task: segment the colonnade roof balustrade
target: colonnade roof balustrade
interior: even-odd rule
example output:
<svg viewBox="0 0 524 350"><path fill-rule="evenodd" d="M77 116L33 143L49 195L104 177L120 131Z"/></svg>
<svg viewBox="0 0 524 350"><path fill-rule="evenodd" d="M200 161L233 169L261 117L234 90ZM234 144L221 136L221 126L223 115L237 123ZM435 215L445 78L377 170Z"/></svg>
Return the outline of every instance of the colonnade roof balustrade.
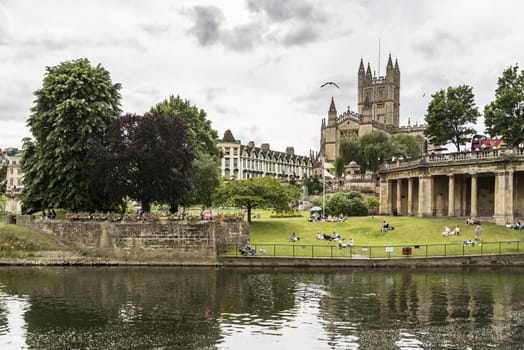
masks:
<svg viewBox="0 0 524 350"><path fill-rule="evenodd" d="M483 151L462 152L434 154L427 154L421 157L410 159L398 160L391 162L387 162L382 165L380 172L387 172L397 170L403 170L422 166L457 165L477 164L480 162L484 163L506 161L524 162L524 149L514 148L516 149L498 149Z"/></svg>

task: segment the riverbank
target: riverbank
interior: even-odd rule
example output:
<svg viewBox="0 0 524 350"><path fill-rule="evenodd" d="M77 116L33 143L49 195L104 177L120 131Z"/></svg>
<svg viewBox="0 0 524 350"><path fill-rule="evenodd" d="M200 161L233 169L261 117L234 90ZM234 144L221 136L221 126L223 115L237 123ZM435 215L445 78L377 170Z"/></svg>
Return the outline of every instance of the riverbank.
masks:
<svg viewBox="0 0 524 350"><path fill-rule="evenodd" d="M80 252L70 251L41 251L34 253L32 257L18 258L0 257L0 266L10 265L15 266L200 266L223 267L268 267L272 268L285 267L335 267L360 268L364 267L375 268L410 268L433 267L460 267L469 266L488 267L507 266L524 267L524 254L479 255L436 257L413 257L382 259L356 258L326 258L274 257L219 257L215 263L193 263L158 260L160 261L150 260L145 261L113 259L105 257L88 256Z"/></svg>

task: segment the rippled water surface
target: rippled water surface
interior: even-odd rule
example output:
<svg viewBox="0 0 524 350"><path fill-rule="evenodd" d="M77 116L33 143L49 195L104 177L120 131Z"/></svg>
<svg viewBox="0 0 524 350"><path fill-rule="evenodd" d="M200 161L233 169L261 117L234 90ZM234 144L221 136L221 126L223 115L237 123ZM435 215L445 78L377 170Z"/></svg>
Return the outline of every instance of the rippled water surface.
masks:
<svg viewBox="0 0 524 350"><path fill-rule="evenodd" d="M0 267L0 349L306 349L524 349L524 269L373 270L363 269L325 270L313 269L232 269L149 267L145 268L107 267L101 268L79 267Z"/></svg>

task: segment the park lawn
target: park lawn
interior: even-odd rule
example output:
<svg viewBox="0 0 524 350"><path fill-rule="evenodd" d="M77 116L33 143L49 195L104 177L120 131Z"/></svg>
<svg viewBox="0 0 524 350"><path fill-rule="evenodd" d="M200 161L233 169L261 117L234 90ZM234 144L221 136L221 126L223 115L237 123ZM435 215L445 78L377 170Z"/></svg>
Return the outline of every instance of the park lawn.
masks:
<svg viewBox="0 0 524 350"><path fill-rule="evenodd" d="M33 229L15 225L0 224L0 257L19 257L34 256L33 252L45 250L67 250L68 248L46 235Z"/></svg>
<svg viewBox="0 0 524 350"><path fill-rule="evenodd" d="M487 222L481 222L482 233L481 237L482 245L478 244L474 247L463 247L463 240L474 239L476 225L465 225L465 218L428 218L393 216L379 216L351 217L344 222L307 222L308 213L304 212L302 218L270 218L270 212L257 211L261 214L261 219L253 219L250 228L250 241L253 246L262 246L266 249L278 249L271 247L277 245L282 255L307 255L318 254L333 256L346 256L354 254L363 247L375 247L373 257L386 256L385 247L393 247L396 254L401 254L401 247L407 246L416 247L413 251L412 255L441 255L512 252L524 250L524 231L519 232L502 226ZM337 243L333 241L317 240L316 236L317 232L331 234L336 231L344 238L344 244L350 236L356 244L351 251L344 249L337 252ZM447 225L452 231L457 224L461 230L461 236L442 237L442 232ZM289 249L284 254L284 245L288 246L293 244L289 238L293 231L300 239L295 245L302 249ZM380 227L384 219L396 229L381 233ZM517 245L508 242L523 241ZM323 252L320 246L326 246Z"/></svg>

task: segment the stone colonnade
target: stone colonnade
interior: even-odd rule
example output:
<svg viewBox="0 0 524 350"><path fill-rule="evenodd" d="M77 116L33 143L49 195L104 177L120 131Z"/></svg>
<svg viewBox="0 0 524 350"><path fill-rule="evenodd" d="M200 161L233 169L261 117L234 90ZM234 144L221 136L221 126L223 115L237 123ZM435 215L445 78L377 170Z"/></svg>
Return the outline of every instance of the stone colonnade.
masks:
<svg viewBox="0 0 524 350"><path fill-rule="evenodd" d="M401 215L427 217L436 216L461 217L473 216L493 221L500 224L511 223L524 217L524 162L512 162L494 161L457 162L443 161L433 163L423 160L390 167L383 170L380 175L380 215Z"/></svg>

